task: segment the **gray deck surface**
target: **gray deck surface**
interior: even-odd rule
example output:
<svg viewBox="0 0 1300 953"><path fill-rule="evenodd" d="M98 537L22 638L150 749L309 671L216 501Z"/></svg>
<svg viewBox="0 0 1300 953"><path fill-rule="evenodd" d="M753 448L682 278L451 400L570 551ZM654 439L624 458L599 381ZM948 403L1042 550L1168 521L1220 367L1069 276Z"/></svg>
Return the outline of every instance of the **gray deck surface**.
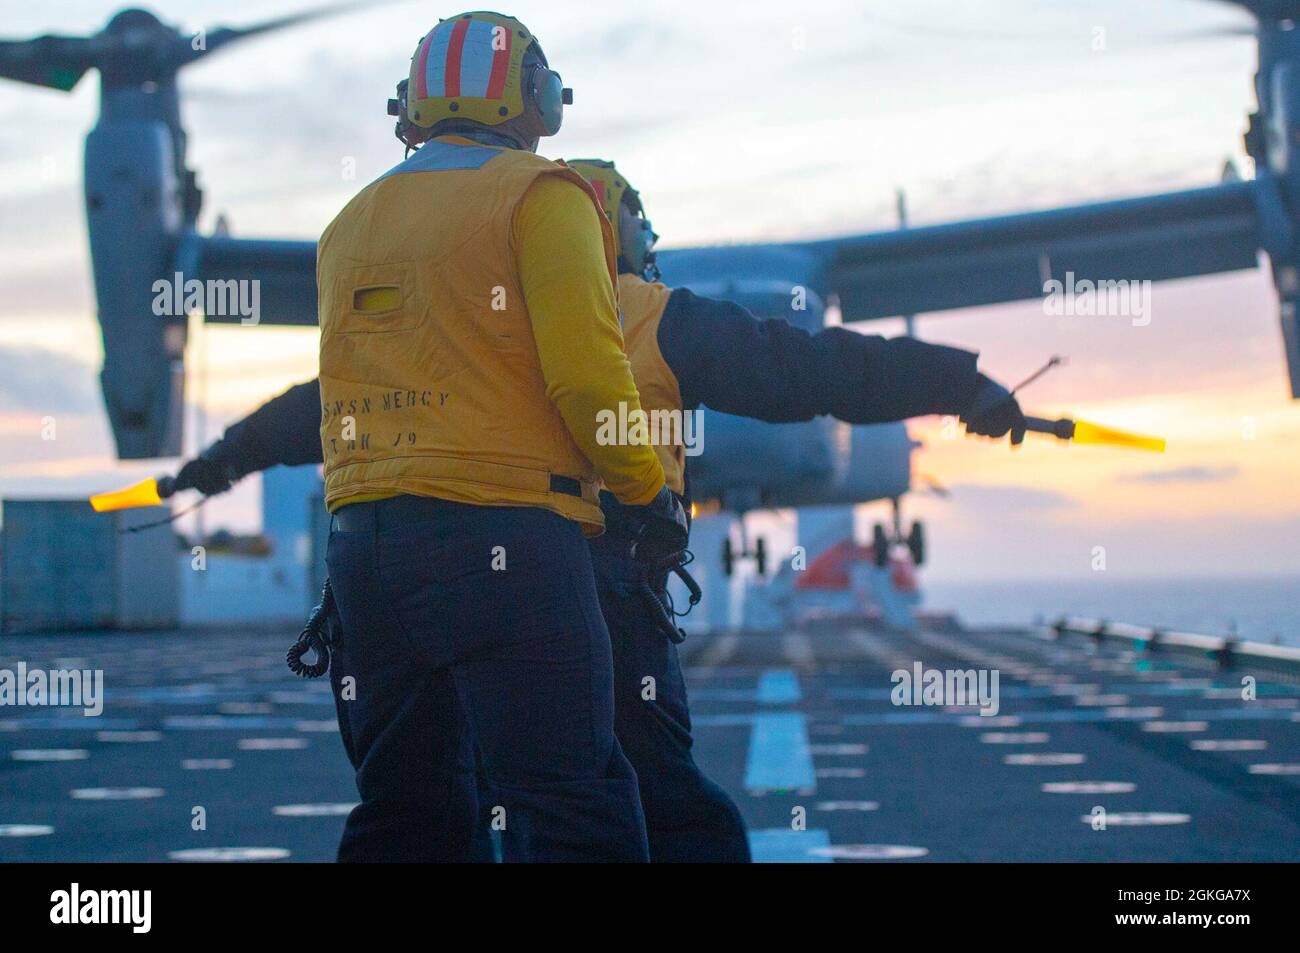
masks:
<svg viewBox="0 0 1300 953"><path fill-rule="evenodd" d="M1052 643L1021 633L934 631L908 635L875 632L847 623L779 634L692 635L684 646L700 762L741 804L759 860L1237 861L1300 860L1300 686L1260 682L1256 700L1242 700L1240 674L1221 675L1209 664L1159 662L1082 642ZM284 669L283 654L294 634L97 634L10 636L0 639L0 666L104 668L109 697L101 718L51 708L0 708L0 860L184 860L196 848L272 848L267 859L330 861L355 790L337 733L326 680L303 682ZM1000 711L991 719L969 709L892 705L890 673L920 661L927 669L998 669ZM190 829L195 805L206 811L206 831ZM1105 811L1105 830L1090 824L1095 808Z"/></svg>

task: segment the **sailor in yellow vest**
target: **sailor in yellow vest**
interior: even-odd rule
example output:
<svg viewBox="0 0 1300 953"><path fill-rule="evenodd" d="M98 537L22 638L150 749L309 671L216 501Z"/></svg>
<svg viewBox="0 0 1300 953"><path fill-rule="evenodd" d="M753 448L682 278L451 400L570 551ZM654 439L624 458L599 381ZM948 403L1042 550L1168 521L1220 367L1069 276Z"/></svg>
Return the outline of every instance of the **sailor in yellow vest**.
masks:
<svg viewBox="0 0 1300 953"><path fill-rule="evenodd" d="M876 423L929 414L960 415L972 433L1023 440L1023 415L1009 391L977 370L975 353L907 338L889 339L832 327L811 335L783 320L760 320L735 303L707 298L655 282L654 234L637 193L610 161L571 159L568 165L591 182L613 229L619 253L619 298L625 343L645 413L692 411L702 407L773 422L808 420L826 413L852 424ZM675 643L664 636L661 604L667 609L666 575L633 559L634 524L619 517L625 508L603 493L608 532L591 542L603 612L612 637L615 661L616 732L638 775L653 861L743 861L750 858L745 830L735 803L694 763L688 703ZM689 478L684 445L673 442L655 445L670 488L689 505ZM658 687L653 698L645 698L646 677Z"/></svg>
<svg viewBox="0 0 1300 953"><path fill-rule="evenodd" d="M600 486L633 510L646 532L638 556L661 560L685 545L685 518L651 446L605 445L596 438L600 409L640 403L624 350L615 303L615 246L589 184L563 165L534 155L540 137L557 133L569 94L522 22L499 14L475 12L444 19L422 39L412 59L398 133L417 152L357 195L326 229L319 243L320 397L326 504L335 517L326 559L347 645L344 666L356 689L338 700L362 800L347 820L340 859L452 859L476 826L473 792L449 794L435 763L448 674L465 711L495 798L506 860L646 860L647 847L635 776L614 737L611 652L584 537L601 533Z"/></svg>

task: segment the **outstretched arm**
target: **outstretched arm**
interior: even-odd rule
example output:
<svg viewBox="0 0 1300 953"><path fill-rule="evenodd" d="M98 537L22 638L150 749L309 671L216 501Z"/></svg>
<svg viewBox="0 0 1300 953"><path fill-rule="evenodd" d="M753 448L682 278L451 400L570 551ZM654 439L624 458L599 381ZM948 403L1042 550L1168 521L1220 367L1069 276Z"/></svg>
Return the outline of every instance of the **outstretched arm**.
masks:
<svg viewBox="0 0 1300 953"><path fill-rule="evenodd" d="M719 411L774 422L804 421L826 413L853 424L881 423L930 414L966 414L981 383L975 353L907 338L888 339L833 327L812 334L779 319L761 320L737 304L700 297L685 289L676 289L670 297L657 333L662 354L677 378L685 407L703 405Z"/></svg>
<svg viewBox="0 0 1300 953"><path fill-rule="evenodd" d="M208 496L224 492L244 476L281 464L289 466L323 462L319 431L321 411L318 380L312 380L294 386L227 428L223 437L184 465L177 475L176 489L197 489Z"/></svg>

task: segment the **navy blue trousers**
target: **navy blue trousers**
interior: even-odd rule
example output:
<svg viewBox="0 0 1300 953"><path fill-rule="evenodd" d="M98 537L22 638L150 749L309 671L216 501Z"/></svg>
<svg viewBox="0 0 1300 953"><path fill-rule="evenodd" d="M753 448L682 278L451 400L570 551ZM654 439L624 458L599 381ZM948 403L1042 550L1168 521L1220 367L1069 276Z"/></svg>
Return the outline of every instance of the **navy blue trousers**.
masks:
<svg viewBox="0 0 1300 953"><path fill-rule="evenodd" d="M705 776L693 758L691 727L685 684L675 644L653 624L642 599L634 595L622 595L602 585L599 596L613 645L615 682L615 733L636 772L647 829L651 862L745 863L751 861L746 829L737 806L722 788Z"/></svg>
<svg viewBox="0 0 1300 953"><path fill-rule="evenodd" d="M613 674L609 635L601 614L588 547L576 523L538 508L473 506L434 500L399 497L346 507L330 537L327 559L343 634L332 674L344 743L356 771L361 802L348 817L339 851L340 861L474 860L480 811L500 829L505 861L645 861L648 849L636 778L613 733ZM475 745L489 803L480 805L475 776Z"/></svg>

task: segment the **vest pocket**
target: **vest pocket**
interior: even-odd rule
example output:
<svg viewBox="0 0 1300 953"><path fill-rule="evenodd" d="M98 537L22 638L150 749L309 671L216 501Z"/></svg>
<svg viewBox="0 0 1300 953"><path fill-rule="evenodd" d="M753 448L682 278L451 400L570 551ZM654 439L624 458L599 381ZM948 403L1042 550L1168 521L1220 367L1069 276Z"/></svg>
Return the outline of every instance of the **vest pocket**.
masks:
<svg viewBox="0 0 1300 953"><path fill-rule="evenodd" d="M356 288L353 293L353 300L352 311L362 313L373 316L394 311L401 307L402 301L401 290L399 286L389 285Z"/></svg>
<svg viewBox="0 0 1300 953"><path fill-rule="evenodd" d="M343 315L337 331L344 334L387 333L412 330L420 324L424 311L416 291L414 263L409 261L355 267L346 271L337 279L335 298Z"/></svg>

